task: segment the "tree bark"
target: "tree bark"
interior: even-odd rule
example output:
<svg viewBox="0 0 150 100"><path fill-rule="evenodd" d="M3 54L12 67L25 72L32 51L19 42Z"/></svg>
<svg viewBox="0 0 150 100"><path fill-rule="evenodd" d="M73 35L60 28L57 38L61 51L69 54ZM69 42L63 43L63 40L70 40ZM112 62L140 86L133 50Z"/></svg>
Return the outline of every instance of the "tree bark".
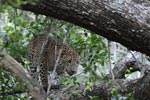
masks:
<svg viewBox="0 0 150 100"><path fill-rule="evenodd" d="M150 1L148 0L96 0L39 0L41 1L34 5L32 4L23 5L22 8L24 10L31 11L37 14L41 14L52 17L70 22L90 30L96 33L105 37L110 40L118 42L122 44L131 50L139 51L148 55L150 55L150 40L149 42L150 36Z"/></svg>
<svg viewBox="0 0 150 100"><path fill-rule="evenodd" d="M24 84L27 84L27 89L32 97L33 97L33 100L46 100L46 94L43 89L39 84L40 83L38 83L32 79L30 75L26 72L25 71L23 68L23 66L10 56L6 53L4 51L0 51L0 67L2 67L6 70L10 71L11 73L17 80L18 81Z"/></svg>

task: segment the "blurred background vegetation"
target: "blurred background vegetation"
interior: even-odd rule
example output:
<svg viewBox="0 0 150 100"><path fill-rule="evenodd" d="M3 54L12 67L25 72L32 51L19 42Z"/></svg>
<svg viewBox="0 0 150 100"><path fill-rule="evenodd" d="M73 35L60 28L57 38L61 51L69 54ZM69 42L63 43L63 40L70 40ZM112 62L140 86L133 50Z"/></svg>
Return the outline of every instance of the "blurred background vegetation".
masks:
<svg viewBox="0 0 150 100"><path fill-rule="evenodd" d="M114 42L111 42L109 46L108 44L110 43L106 39L98 35L94 34L92 34L92 32L85 29L66 22L48 17L41 15L37 15L33 13L20 10L13 8L7 5L10 4L16 6L20 5L23 2L19 2L19 0L14 0L19 3L15 3L11 0L10 0L9 4L5 3L5 5L1 4L0 9L0 48L6 49L4 50L13 57L20 63L23 65L25 70L28 71L29 69L29 64L27 52L27 46L32 36L37 34L41 32L47 32L49 33L51 37L64 39L64 33L66 32L69 34L67 38L67 42L80 54L80 66L76 75L72 76L63 77L62 80L61 80L66 88L73 87L77 87L81 85L86 85L86 89L90 90L92 85L101 79L103 79L106 74L108 74L109 70L108 66L109 64L109 56L110 56L111 60L112 67L122 59L127 52L127 49L119 44ZM0 67L0 100L26 100L27 96L25 91L23 91L25 87L25 84L21 84L14 79L9 71L5 70ZM109 54L108 51L108 45L110 49L110 55L107 54ZM96 100L98 99L94 99L92 100Z"/></svg>

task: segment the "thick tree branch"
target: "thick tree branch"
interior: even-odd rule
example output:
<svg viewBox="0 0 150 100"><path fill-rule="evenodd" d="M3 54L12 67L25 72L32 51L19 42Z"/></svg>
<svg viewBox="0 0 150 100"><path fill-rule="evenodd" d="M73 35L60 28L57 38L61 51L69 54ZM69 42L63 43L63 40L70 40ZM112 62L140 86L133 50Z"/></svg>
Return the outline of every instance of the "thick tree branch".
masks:
<svg viewBox="0 0 150 100"><path fill-rule="evenodd" d="M148 55L150 55L150 40L149 42L150 36L150 1L148 0L141 0L143 1L135 0L121 0L123 1L117 0L40 0L40 2L35 5L29 4L22 6L22 9L29 11L35 12L35 13L53 17L55 18L64 20L75 24L90 30L109 39L120 43L132 50L134 50L139 51Z"/></svg>
<svg viewBox="0 0 150 100"><path fill-rule="evenodd" d="M130 71L130 72L141 71L143 68L142 62L140 61L141 59L141 54L139 52L135 52L134 54L134 58L133 56L129 51L126 56L127 57L125 57L117 64L116 65L113 70L113 72L116 80L117 79L124 79L125 77L125 75L128 68ZM108 74L107 76L110 80L112 78L110 77L111 75Z"/></svg>
<svg viewBox="0 0 150 100"><path fill-rule="evenodd" d="M46 97L44 91L40 85L35 81L32 79L30 75L26 72L25 71L20 63L19 63L14 59L10 56L4 52L2 51L0 51L0 66L7 70L11 72L11 73L18 81L22 83L27 84L27 90L30 91L31 95L33 98L33 100L46 100Z"/></svg>

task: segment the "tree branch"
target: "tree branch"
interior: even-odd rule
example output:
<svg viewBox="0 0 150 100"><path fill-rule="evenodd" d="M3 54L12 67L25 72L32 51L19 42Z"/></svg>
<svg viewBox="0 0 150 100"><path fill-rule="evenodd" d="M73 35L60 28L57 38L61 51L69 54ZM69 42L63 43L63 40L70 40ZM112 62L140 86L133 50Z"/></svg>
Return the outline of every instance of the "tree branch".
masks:
<svg viewBox="0 0 150 100"><path fill-rule="evenodd" d="M70 22L90 30L109 39L110 40L118 42L129 48L129 49L139 51L148 55L150 55L150 40L149 42L150 36L150 11L150 1L148 0L143 0L139 2L138 0L119 1L115 0L40 0L40 2L35 5L29 4L21 6L23 10L31 11L37 14L41 14Z"/></svg>
<svg viewBox="0 0 150 100"><path fill-rule="evenodd" d="M79 89L75 89L75 87L71 88L73 89L68 88L68 89L61 88L58 90L52 90L50 95L49 98L58 98L62 100L89 100L89 97L92 96L96 96L100 98L101 99L107 100L111 100L112 95L112 88L114 88L118 91L120 95L125 96L129 93L131 93L131 96L136 100L148 100L150 99L149 96L150 88L149 90L150 82L150 66L146 65L141 65L140 60L139 62L140 57L139 54L141 53L136 52L133 59L132 54L128 53L125 58L121 61L120 62L116 67L115 65L115 69L113 69L115 77L115 80L101 80L96 84L92 86L92 91L85 91L85 86L80 87ZM141 78L133 80L126 80L124 76L125 76L125 73L128 68L129 67L133 68L131 72L137 71L142 71L141 68L142 70L141 66L143 66L144 75ZM72 93L70 97L70 94L67 94L67 91L75 91L73 92L79 96L73 96L74 94ZM83 94L85 94L86 95L81 95ZM135 60L136 57L136 62ZM61 98L64 97L66 98ZM111 77L110 79L112 79ZM80 95L78 95L79 93Z"/></svg>
<svg viewBox="0 0 150 100"><path fill-rule="evenodd" d="M128 68L129 70L130 69L130 70L130 72L141 71L144 66L143 67L142 62L140 62L141 57L140 59L141 54L139 52L135 52L134 57L133 56L130 52L128 53L127 53L126 57L124 57L118 64L117 63L113 69L113 74L114 72L115 79L124 79L125 78L125 74ZM106 76L110 79L111 79L111 75L109 74ZM130 68L133 68L131 69Z"/></svg>
<svg viewBox="0 0 150 100"><path fill-rule="evenodd" d="M13 95L25 93L25 91L17 90L12 90L14 91L6 92L0 92L0 96L4 96Z"/></svg>
<svg viewBox="0 0 150 100"><path fill-rule="evenodd" d="M26 72L25 71L20 63L19 63L14 59L6 53L4 51L0 51L0 66L7 70L8 71L10 71L13 76L20 82L26 84L27 84L27 88L33 98L33 100L46 100L46 98L45 93L43 89L36 81L32 79L30 75Z"/></svg>

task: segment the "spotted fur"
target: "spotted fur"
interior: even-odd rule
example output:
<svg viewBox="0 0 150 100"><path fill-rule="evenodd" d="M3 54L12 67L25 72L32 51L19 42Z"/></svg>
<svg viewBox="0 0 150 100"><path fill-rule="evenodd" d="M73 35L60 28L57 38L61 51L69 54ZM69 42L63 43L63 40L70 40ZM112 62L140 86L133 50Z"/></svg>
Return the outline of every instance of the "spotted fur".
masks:
<svg viewBox="0 0 150 100"><path fill-rule="evenodd" d="M56 71L58 75L61 75L65 73L66 72L70 75L76 74L79 60L79 56L77 52L71 47L66 43L63 43L63 41L59 39L54 39L45 35L40 35L36 37L34 37L32 38L29 43L28 48L28 52L30 64L30 73L33 78L37 80L39 80L38 76L39 77L40 77L41 82L44 89L47 89L48 85L48 71L53 71L56 61L57 58L59 53L58 53L60 50L61 48L62 50Z"/></svg>

